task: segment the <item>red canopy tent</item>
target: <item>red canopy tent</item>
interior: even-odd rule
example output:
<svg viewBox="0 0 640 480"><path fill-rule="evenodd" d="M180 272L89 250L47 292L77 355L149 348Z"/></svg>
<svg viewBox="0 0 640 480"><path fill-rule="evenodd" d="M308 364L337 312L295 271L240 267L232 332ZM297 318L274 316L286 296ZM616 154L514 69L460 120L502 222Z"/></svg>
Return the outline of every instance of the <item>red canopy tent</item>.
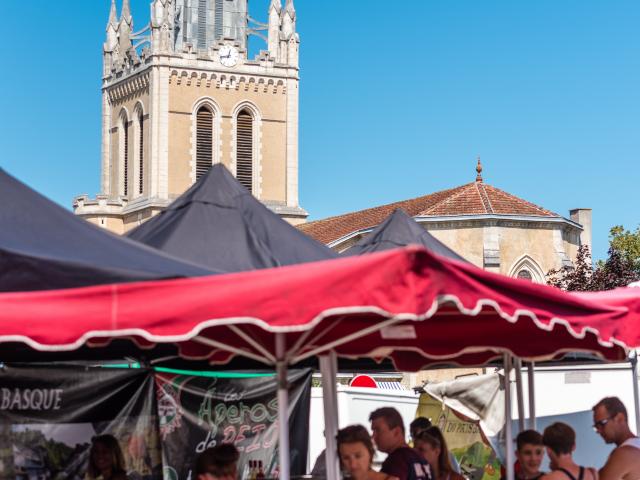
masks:
<svg viewBox="0 0 640 480"><path fill-rule="evenodd" d="M375 356L404 350L419 351L428 358L476 363L477 354L489 351L496 356L506 351L527 360L549 359L568 351L591 351L608 360L620 360L625 355L623 343L610 336L604 340L592 326L596 324L601 332L629 316L625 303L602 302L599 295L572 295L550 288L488 272L470 265L441 257L419 248L410 247L383 253L259 271L186 279L119 284L52 291L0 294L0 342L23 341L38 350L58 351L73 350L86 343L99 346L116 337L128 337L143 347L157 343L177 343L186 358L209 358L213 364L227 361L231 355L243 355L272 365L277 359L275 334L285 334L284 360L291 364L310 356L333 351L342 356Z"/></svg>
<svg viewBox="0 0 640 480"><path fill-rule="evenodd" d="M590 351L610 361L626 359L626 347L612 338L602 339L590 326L613 324L629 317L626 306L597 304L589 298L566 294L558 290L486 272L474 266L440 257L420 248L410 247L376 254L266 270L199 278L101 286L55 291L0 294L0 342L23 342L38 350L53 351L75 350L83 345L104 346L113 338L129 338L143 347L161 343L177 343L184 358L206 358L213 363L225 362L237 354L275 366L282 380L287 366L310 356L333 354L350 357L390 357L405 370L416 370L431 362L447 360L474 365L506 353L528 360L545 360L569 351ZM281 471L286 480L287 450L286 428L281 428ZM282 382L279 395L281 410L286 412L286 386ZM329 450L334 436L327 434Z"/></svg>

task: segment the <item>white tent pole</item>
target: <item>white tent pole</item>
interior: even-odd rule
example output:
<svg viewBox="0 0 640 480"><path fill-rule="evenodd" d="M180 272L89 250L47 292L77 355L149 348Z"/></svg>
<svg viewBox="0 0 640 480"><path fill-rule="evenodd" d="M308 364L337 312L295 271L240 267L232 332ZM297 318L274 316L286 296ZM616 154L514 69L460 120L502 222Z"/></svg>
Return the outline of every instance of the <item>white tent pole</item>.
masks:
<svg viewBox="0 0 640 480"><path fill-rule="evenodd" d="M288 413L289 407L287 374L287 364L285 358L286 338L284 333L276 333L275 339L276 353L276 368L277 388L279 443L278 447L279 455L279 478L282 480L289 480L290 476L290 460L289 456L290 452L289 435L289 417Z"/></svg>
<svg viewBox="0 0 640 480"><path fill-rule="evenodd" d="M503 359L504 372L505 404L505 446L506 466L507 480L515 480L514 471L514 465L515 455L513 441L511 410L511 385L510 381L511 367L511 355L505 352Z"/></svg>
<svg viewBox="0 0 640 480"><path fill-rule="evenodd" d="M524 400L523 384L522 373L522 362L520 358L514 358L516 382L517 405L518 411L518 422L519 432L525 431L525 423Z"/></svg>
<svg viewBox="0 0 640 480"><path fill-rule="evenodd" d="M637 351L634 349L630 355L631 370L632 376L634 399L634 408L636 420L636 435L640 430L640 396L638 386L638 373L637 364L638 362Z"/></svg>
<svg viewBox="0 0 640 480"><path fill-rule="evenodd" d="M327 480L340 480L340 470L337 452L337 444L336 437L339 425L336 382L337 372L337 359L334 352L330 352L329 354L320 356L319 361L322 382L326 446L325 455Z"/></svg>
<svg viewBox="0 0 640 480"><path fill-rule="evenodd" d="M535 362L530 362L528 366L528 392L529 414L529 428L533 430L537 430L536 406L535 403Z"/></svg>

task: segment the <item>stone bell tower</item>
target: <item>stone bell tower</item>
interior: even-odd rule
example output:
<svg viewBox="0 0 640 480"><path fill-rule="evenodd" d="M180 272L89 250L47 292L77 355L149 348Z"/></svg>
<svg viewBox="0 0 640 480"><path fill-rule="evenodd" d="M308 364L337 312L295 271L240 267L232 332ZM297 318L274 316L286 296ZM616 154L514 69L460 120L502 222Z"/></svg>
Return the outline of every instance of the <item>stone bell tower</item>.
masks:
<svg viewBox="0 0 640 480"><path fill-rule="evenodd" d="M116 4L112 1L103 51L104 64L102 94L102 159L101 192L94 200L83 194L74 199L74 213L117 233L123 233L159 212L191 185L215 163L224 163L241 183L269 208L293 224L303 222L308 214L298 204L298 139L299 37L296 31L296 12L292 0L271 0L267 24L252 20L248 12L248 0L152 0L150 24L136 32L128 0L123 0L119 19ZM248 56L248 39L251 34L264 39L266 48L253 59Z"/></svg>

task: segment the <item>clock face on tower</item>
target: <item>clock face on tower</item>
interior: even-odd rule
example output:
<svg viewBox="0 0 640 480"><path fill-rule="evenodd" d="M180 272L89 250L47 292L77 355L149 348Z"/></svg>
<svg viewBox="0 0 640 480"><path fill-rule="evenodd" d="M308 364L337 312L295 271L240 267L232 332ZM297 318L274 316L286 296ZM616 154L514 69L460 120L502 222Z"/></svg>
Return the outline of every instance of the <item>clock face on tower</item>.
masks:
<svg viewBox="0 0 640 480"><path fill-rule="evenodd" d="M234 67L238 63L239 57L239 52L234 46L225 45L220 48L219 52L219 56L220 62L223 66L228 67Z"/></svg>

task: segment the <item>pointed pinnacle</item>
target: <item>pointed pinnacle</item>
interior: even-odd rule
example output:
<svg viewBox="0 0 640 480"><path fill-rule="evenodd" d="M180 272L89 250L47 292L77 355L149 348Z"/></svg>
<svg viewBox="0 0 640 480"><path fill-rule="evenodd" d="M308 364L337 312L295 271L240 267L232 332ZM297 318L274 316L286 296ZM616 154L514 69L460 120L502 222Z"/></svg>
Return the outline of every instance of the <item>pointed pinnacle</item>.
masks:
<svg viewBox="0 0 640 480"><path fill-rule="evenodd" d="M128 22L131 17L130 6L129 0L123 0L122 10L121 15L121 19L123 19Z"/></svg>
<svg viewBox="0 0 640 480"><path fill-rule="evenodd" d="M483 168L481 162L480 156L478 156L477 160L476 173L477 171L476 182L483 182L482 173Z"/></svg>
<svg viewBox="0 0 640 480"><path fill-rule="evenodd" d="M292 16L295 16L295 6L294 8L293 0L286 0L285 11L286 11L292 14Z"/></svg>
<svg viewBox="0 0 640 480"><path fill-rule="evenodd" d="M111 0L111 4L109 18L108 25L116 25L117 21L117 13L115 0Z"/></svg>
<svg viewBox="0 0 640 480"><path fill-rule="evenodd" d="M281 10L282 9L281 0L271 0L269 11L273 10L274 9L279 13Z"/></svg>

